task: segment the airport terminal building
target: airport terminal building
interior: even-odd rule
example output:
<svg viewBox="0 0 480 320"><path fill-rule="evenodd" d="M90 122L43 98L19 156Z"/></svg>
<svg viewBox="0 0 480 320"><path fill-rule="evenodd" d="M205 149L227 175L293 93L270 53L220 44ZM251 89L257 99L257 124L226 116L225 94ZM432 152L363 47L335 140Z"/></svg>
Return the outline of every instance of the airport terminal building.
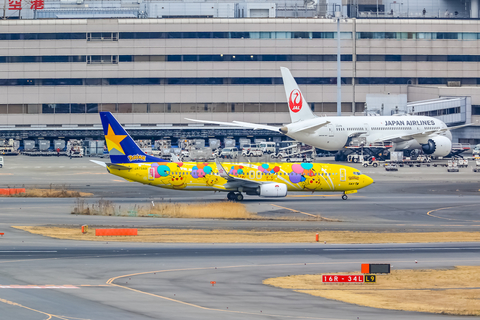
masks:
<svg viewBox="0 0 480 320"><path fill-rule="evenodd" d="M108 18L100 18L87 9L53 8L44 11L34 10L33 18L8 19L0 21L0 137L48 137L101 136L99 111L111 111L137 135L156 137L173 136L210 137L214 127L188 123L185 118L225 121L236 120L269 124L280 124L290 122L280 71L281 66L289 68L299 84L313 111L319 115L332 115L336 114L337 54L337 26L326 9L323 16L318 8L297 10L297 17L277 17L293 13L263 2L232 5L233 11L222 2L225 17L220 17L220 6L213 11L218 15L186 16L169 7L169 15L130 17L125 9L110 12ZM341 46L342 116L363 115L368 94L406 94L409 101L436 99L444 97L468 97L469 104L464 108L448 108L436 110L436 115L463 113L467 115L448 124L462 124L468 119L479 125L459 130L455 135L456 142L480 144L480 20L456 16L435 17L419 16L415 18L388 16L385 3L383 15L372 17L359 14L354 18L346 17L340 23ZM242 136L252 134L249 130L226 130L225 135Z"/></svg>

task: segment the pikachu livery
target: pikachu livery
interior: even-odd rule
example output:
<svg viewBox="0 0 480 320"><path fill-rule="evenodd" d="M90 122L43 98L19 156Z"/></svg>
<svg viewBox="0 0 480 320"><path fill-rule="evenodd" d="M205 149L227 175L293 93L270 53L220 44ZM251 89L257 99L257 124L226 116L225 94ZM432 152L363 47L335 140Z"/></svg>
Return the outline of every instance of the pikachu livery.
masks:
<svg viewBox="0 0 480 320"><path fill-rule="evenodd" d="M105 163L98 161L92 161L105 167L109 173L123 178L129 181L165 188L189 191L225 191L229 200L240 201L244 198L243 194L264 197L285 197L288 192L300 191L319 192L343 192L342 199L347 200L347 194L355 193L359 190L373 183L372 179L354 168L346 166L333 164L291 163L251 163L203 162L171 162L145 154L136 144L133 140L110 112L100 112L101 119L111 163Z"/></svg>

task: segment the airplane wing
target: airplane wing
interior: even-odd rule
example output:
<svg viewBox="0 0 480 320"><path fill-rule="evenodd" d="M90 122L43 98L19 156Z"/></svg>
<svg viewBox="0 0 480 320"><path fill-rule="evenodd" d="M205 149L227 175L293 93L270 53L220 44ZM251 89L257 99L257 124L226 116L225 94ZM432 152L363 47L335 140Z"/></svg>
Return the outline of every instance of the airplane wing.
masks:
<svg viewBox="0 0 480 320"><path fill-rule="evenodd" d="M472 123L468 123L470 124L465 124L456 126L448 127L440 130L443 131L449 131L457 129L464 127L470 126L474 124Z"/></svg>
<svg viewBox="0 0 480 320"><path fill-rule="evenodd" d="M325 122L317 124L309 125L306 126L295 130L293 131L291 131L291 133L295 133L305 131L311 131L313 132L320 128L325 126L331 123L329 122L331 121L325 121Z"/></svg>
<svg viewBox="0 0 480 320"><path fill-rule="evenodd" d="M266 130L278 132L280 131L280 127L277 127L265 125L250 123L243 122L239 121L229 122L223 122L215 121L201 120L185 118L187 120L195 122L204 123L216 124L229 126L233 126L251 128L255 130Z"/></svg>
<svg viewBox="0 0 480 320"><path fill-rule="evenodd" d="M235 177L229 174L228 173L223 167L221 163L220 163L218 159L215 160L220 177L221 177L227 180L227 184L234 185L237 187L241 186L244 187L251 188L255 188L262 184L266 184L273 183L275 182L261 181L255 181L241 178Z"/></svg>

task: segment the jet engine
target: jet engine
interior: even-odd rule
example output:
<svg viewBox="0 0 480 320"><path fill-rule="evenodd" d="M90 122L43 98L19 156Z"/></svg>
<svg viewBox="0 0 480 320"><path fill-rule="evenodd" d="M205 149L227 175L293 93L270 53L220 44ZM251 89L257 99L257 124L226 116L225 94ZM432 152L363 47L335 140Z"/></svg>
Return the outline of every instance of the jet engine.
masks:
<svg viewBox="0 0 480 320"><path fill-rule="evenodd" d="M450 139L444 136L437 136L428 140L427 144L422 144L422 149L424 152L426 154L438 157L443 157L448 155L451 151L452 147L452 143Z"/></svg>
<svg viewBox="0 0 480 320"><path fill-rule="evenodd" d="M253 189L245 190L248 195L258 195L262 197L285 197L287 194L287 185L282 183L269 183L267 184L263 184L258 187L259 188Z"/></svg>
<svg viewBox="0 0 480 320"><path fill-rule="evenodd" d="M287 194L287 185L282 183L270 183L268 184L263 184L259 186L259 196L264 197L285 197Z"/></svg>

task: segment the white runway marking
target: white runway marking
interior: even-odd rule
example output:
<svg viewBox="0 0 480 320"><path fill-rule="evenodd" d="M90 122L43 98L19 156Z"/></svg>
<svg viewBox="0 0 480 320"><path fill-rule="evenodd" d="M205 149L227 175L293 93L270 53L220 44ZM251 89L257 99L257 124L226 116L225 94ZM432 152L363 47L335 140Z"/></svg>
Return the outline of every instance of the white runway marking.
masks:
<svg viewBox="0 0 480 320"><path fill-rule="evenodd" d="M0 251L0 253L55 253L59 251L57 251Z"/></svg>
<svg viewBox="0 0 480 320"><path fill-rule="evenodd" d="M324 249L322 250L329 251L409 251L422 249L435 250L461 250L478 249L477 247L473 248L465 247L467 248L449 248L451 247L443 248L429 248L421 247L415 248L411 247L413 248L402 248L382 249L366 249L368 248L362 249Z"/></svg>
<svg viewBox="0 0 480 320"><path fill-rule="evenodd" d="M4 288L15 289L79 289L79 287L72 286L68 285L64 286L49 286L41 285L43 286L31 285L4 285L6 286L0 285L0 289L6 289Z"/></svg>

